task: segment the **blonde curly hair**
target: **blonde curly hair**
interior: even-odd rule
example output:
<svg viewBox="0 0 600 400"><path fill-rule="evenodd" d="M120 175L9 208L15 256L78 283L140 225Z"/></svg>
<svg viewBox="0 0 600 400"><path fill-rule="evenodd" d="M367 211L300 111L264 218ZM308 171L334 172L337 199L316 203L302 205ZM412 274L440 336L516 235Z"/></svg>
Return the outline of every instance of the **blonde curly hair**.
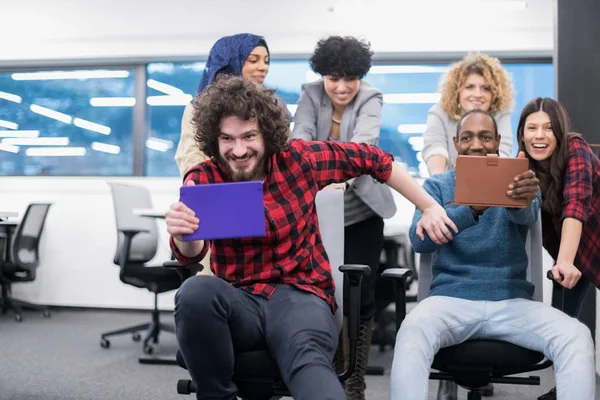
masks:
<svg viewBox="0 0 600 400"><path fill-rule="evenodd" d="M460 61L453 64L443 79L440 86L441 96L440 104L443 110L452 118L456 120L460 120L460 113L457 113L459 104L459 94L465 83L469 75L476 73L484 77L485 82L490 88L492 96L489 112L493 113L498 111L503 112L509 111L513 105L513 86L510 77L497 58L481 53L470 53Z"/></svg>

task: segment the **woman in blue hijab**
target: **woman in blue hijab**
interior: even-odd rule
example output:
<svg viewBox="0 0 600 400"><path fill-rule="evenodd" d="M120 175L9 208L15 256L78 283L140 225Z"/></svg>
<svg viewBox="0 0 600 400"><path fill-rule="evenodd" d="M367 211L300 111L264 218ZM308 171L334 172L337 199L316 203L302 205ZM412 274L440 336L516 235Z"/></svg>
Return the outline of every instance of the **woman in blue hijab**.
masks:
<svg viewBox="0 0 600 400"><path fill-rule="evenodd" d="M199 94L220 75L225 74L243 77L262 87L268 71L270 59L269 52L265 39L261 36L248 33L244 33L220 38L213 46L210 51L198 89ZM191 121L194 106L187 104L182 119L182 127L180 140L176 151L175 160L182 176L192 167L203 161L207 158L199 149L194 140L195 133Z"/></svg>

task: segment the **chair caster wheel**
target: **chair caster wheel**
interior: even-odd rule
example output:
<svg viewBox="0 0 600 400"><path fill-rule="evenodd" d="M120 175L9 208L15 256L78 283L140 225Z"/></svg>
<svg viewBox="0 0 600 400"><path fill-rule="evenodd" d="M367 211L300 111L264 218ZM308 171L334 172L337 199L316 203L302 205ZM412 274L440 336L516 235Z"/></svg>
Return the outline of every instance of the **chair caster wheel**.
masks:
<svg viewBox="0 0 600 400"><path fill-rule="evenodd" d="M100 342L100 344L101 348L108 349L110 346L110 341L106 339L102 338Z"/></svg>
<svg viewBox="0 0 600 400"><path fill-rule="evenodd" d="M154 346L153 346L149 344L145 344L143 348L143 352L148 355L152 355L153 354L155 350Z"/></svg>
<svg viewBox="0 0 600 400"><path fill-rule="evenodd" d="M133 333L132 336L132 340L135 342L139 342L141 339L141 335L138 333Z"/></svg>
<svg viewBox="0 0 600 400"><path fill-rule="evenodd" d="M43 316L46 318L50 318L51 317L51 313L47 310L44 310L43 312Z"/></svg>
<svg viewBox="0 0 600 400"><path fill-rule="evenodd" d="M16 320L14 321L21 322L22 322L22 315L18 314L16 314L14 318Z"/></svg>
<svg viewBox="0 0 600 400"><path fill-rule="evenodd" d="M494 395L494 387L492 383L491 383L482 389L482 396L485 397L493 397Z"/></svg>

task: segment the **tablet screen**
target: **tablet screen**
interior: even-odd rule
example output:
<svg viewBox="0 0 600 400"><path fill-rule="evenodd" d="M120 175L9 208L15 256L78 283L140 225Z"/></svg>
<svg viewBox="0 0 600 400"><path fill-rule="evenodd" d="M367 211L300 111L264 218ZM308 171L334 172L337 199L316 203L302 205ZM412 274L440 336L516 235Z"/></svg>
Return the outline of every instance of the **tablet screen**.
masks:
<svg viewBox="0 0 600 400"><path fill-rule="evenodd" d="M183 236L184 241L221 239L230 238L257 237L266 235L266 225L262 182L256 181L240 182L186 186L180 187L180 200L195 212L196 217L200 220L198 230L192 234Z"/></svg>

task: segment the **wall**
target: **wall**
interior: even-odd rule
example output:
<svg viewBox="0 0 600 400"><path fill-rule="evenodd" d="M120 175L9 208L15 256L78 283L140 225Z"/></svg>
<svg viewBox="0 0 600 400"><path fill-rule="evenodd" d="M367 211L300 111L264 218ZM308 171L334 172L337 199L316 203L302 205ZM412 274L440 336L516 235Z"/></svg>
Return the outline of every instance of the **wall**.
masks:
<svg viewBox="0 0 600 400"><path fill-rule="evenodd" d="M111 194L107 181L129 182L149 187L155 207L166 210L171 203L178 198L180 179L104 178L36 178L1 178L0 183L2 190L1 210L18 211L22 217L28 203L40 201L53 203L48 214L40 246L41 261L36 281L30 284L15 285L13 290L16 297L36 303L65 306L132 308L152 308L152 296L149 292L120 283L118 266L113 263L117 243L116 228ZM170 257L166 230L162 224L159 228L161 238L157 254L153 261L159 264ZM160 307L170 310L173 306L173 292L160 295Z"/></svg>

